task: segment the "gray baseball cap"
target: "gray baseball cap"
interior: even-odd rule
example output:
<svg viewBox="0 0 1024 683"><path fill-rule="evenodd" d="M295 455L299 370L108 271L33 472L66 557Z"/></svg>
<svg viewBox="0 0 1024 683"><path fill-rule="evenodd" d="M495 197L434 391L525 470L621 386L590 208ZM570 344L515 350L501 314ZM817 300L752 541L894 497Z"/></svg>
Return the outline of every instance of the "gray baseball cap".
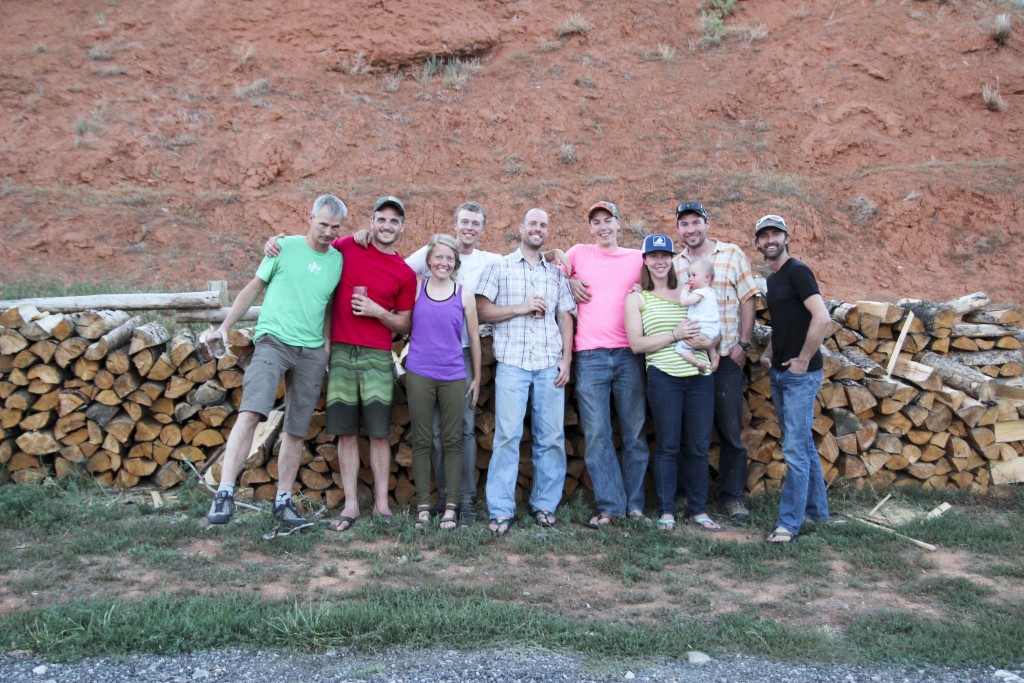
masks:
<svg viewBox="0 0 1024 683"><path fill-rule="evenodd" d="M769 228L776 228L787 234L788 234L788 228L784 219L784 218L778 215L770 214L764 216L757 221L755 225L755 237L763 230Z"/></svg>
<svg viewBox="0 0 1024 683"><path fill-rule="evenodd" d="M402 216L404 218L406 214L405 206L401 200L394 196L389 196L380 197L375 203L373 210L374 213L386 206L390 206L398 211Z"/></svg>

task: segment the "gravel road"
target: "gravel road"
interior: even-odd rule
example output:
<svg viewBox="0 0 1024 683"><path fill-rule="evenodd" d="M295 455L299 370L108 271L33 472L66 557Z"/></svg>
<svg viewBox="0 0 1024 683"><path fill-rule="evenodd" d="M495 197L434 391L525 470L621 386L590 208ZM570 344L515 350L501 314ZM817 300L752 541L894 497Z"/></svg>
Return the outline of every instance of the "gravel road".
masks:
<svg viewBox="0 0 1024 683"><path fill-rule="evenodd" d="M339 650L318 654L300 654L266 651L210 650L172 657L156 656L135 656L122 660L90 659L71 664L53 664L23 653L0 654L0 681L7 683L160 683L290 681L340 683L350 681L407 683L428 682L485 682L489 683L581 681L653 681L735 683L754 681L761 683L931 683L1024 683L1024 664L1009 671L988 667L952 668L926 667L875 668L839 664L822 666L785 664L752 657L708 658L700 653L691 653L690 660L591 662L582 657L539 650L485 650L469 652L436 649L368 654Z"/></svg>

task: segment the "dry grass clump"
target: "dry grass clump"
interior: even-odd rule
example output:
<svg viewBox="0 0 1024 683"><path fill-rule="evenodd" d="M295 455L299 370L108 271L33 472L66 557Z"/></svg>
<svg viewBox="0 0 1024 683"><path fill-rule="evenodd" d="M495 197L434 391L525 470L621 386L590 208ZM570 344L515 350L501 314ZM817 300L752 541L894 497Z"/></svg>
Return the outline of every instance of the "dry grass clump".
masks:
<svg viewBox="0 0 1024 683"><path fill-rule="evenodd" d="M1012 32L1012 24L1009 15L1005 14L1000 14L994 18L989 27L988 34L999 46L1005 45L1008 41Z"/></svg>
<svg viewBox="0 0 1024 683"><path fill-rule="evenodd" d="M262 96L269 93L272 89L269 81L265 78L258 78L250 84L246 86L239 86L235 88L235 95L240 99Z"/></svg>
<svg viewBox="0 0 1024 683"><path fill-rule="evenodd" d="M982 94L985 105L988 110L996 112L1005 112L1008 106L1007 103L1000 93L999 81L997 77L995 87L988 84L983 84Z"/></svg>
<svg viewBox="0 0 1024 683"><path fill-rule="evenodd" d="M255 59L257 52L257 50L255 46L251 44L244 44L236 47L236 53L239 66L243 67Z"/></svg>
<svg viewBox="0 0 1024 683"><path fill-rule="evenodd" d="M559 160L566 165L572 165L579 162L579 157L575 146L570 143L566 142L561 144L559 150Z"/></svg>
<svg viewBox="0 0 1024 683"><path fill-rule="evenodd" d="M90 47L87 54L89 59L95 61L110 61L114 59L114 50L109 46L97 43Z"/></svg>
<svg viewBox="0 0 1024 683"><path fill-rule="evenodd" d="M340 67L342 72L348 75L361 75L373 72L373 67L366 59L362 51L357 53L342 61Z"/></svg>
<svg viewBox="0 0 1024 683"><path fill-rule="evenodd" d="M854 223L861 226L868 224L878 213L878 204L866 196L860 196L846 203L844 208L850 215Z"/></svg>
<svg viewBox="0 0 1024 683"><path fill-rule="evenodd" d="M484 69L477 58L464 60L458 59L449 59L444 67L443 82L445 86L458 90L462 90L466 85L471 77L480 73Z"/></svg>
<svg viewBox="0 0 1024 683"><path fill-rule="evenodd" d="M592 26L580 13L574 13L570 15L557 26L556 31L559 38L567 38L576 35L586 35L592 30Z"/></svg>

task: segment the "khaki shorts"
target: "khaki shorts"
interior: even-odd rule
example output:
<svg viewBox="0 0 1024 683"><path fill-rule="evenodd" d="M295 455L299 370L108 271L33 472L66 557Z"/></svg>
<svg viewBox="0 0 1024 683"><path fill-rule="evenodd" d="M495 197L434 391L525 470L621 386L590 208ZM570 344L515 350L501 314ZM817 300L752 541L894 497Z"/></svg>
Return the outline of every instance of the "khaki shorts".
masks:
<svg viewBox="0 0 1024 683"><path fill-rule="evenodd" d="M284 376L286 387L284 431L289 434L304 437L308 430L310 420L320 394L328 359L328 355L324 347L309 348L287 345L269 334L263 334L255 342L255 350L243 377L243 394L239 411L251 411L266 417L273 408L280 380Z"/></svg>
<svg viewBox="0 0 1024 683"><path fill-rule="evenodd" d="M372 438L385 438L389 437L394 378L392 353L388 351L341 343L333 343L331 349L330 367L327 394L326 427L328 434L345 436L358 435L360 431L360 416L365 436Z"/></svg>

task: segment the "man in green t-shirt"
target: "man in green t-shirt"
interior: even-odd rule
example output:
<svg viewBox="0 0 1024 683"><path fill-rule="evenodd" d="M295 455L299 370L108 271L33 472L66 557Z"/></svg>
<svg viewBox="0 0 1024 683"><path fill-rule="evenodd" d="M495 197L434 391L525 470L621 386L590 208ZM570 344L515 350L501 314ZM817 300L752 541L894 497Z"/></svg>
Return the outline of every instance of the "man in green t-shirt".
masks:
<svg viewBox="0 0 1024 683"><path fill-rule="evenodd" d="M343 256L330 245L337 238L348 209L341 200L331 195L322 195L313 203L307 235L288 237L280 240L281 254L278 258L264 258L254 278L239 292L224 322L206 337L207 346L224 343L231 327L266 289L264 300L255 331L255 351L243 380L243 395L237 418L226 444L220 484L208 516L209 524L225 524L231 519L235 507L233 493L236 480L249 452L256 426L272 410L281 376L286 380L286 409L278 467L279 473L277 494L272 509L274 516L292 529L308 523L296 510L291 495L300 464L303 443L314 407L320 394L330 350L330 303L342 272Z"/></svg>

